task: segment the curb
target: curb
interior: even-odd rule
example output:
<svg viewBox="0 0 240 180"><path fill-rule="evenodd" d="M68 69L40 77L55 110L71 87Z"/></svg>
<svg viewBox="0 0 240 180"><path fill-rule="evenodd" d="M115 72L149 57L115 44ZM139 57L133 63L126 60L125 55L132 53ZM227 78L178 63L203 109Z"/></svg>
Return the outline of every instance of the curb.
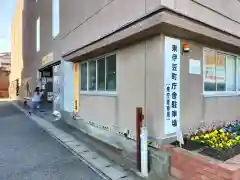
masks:
<svg viewBox="0 0 240 180"><path fill-rule="evenodd" d="M37 125L43 129L45 131L52 137L56 140L66 148L83 162L91 169L95 172L102 178L105 180L111 180L113 179L101 170L95 166L80 154L80 153L84 153L91 152L91 150L90 148L83 143L79 141L71 135L57 128L52 124L46 120L45 120L42 118L35 115L33 115L29 116L26 110L17 104L12 102L11 103L28 117L32 120L37 123ZM61 134L66 136L73 140L77 147L84 147L88 150L86 150L82 152L77 152L69 145L60 138L55 135L55 133L58 131L60 135ZM134 180L134 178L129 176L124 176L117 179L118 180L127 180L129 179ZM68 141L70 145L73 141ZM129 172L127 171L123 171L127 174ZM110 166L106 166L105 168L112 167ZM49 126L49 128L45 127L48 126ZM92 152L95 153L93 150ZM55 132L54 130L55 128Z"/></svg>

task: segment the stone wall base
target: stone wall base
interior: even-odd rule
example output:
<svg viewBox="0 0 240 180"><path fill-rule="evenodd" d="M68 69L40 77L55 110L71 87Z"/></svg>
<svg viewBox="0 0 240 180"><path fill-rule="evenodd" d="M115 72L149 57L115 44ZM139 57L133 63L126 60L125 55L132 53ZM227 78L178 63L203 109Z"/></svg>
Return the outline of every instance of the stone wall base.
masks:
<svg viewBox="0 0 240 180"><path fill-rule="evenodd" d="M240 164L237 164L225 162L221 162L199 154L195 154L186 150L170 146L163 146L160 150L165 150L171 154L171 174L179 180L240 180Z"/></svg>

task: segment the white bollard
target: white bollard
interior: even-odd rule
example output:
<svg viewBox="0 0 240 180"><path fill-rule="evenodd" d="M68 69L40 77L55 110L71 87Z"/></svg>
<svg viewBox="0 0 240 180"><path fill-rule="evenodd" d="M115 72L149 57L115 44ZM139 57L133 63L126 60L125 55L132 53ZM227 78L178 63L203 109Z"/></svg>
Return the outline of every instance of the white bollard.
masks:
<svg viewBox="0 0 240 180"><path fill-rule="evenodd" d="M141 141L141 172L144 177L148 177L148 145L147 140L148 140L147 136L148 138L147 133L147 127L141 127L141 135L140 133Z"/></svg>

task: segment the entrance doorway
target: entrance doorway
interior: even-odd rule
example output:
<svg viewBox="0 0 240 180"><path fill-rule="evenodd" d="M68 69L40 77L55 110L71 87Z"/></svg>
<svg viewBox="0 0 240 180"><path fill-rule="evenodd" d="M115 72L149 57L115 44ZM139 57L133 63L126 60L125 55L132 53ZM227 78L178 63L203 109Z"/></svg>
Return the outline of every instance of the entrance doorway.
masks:
<svg viewBox="0 0 240 180"><path fill-rule="evenodd" d="M60 111L61 105L61 63L59 62L56 63L43 69L39 71L40 73L40 87L43 91L44 92L42 102L43 100L43 105L45 110L48 111Z"/></svg>
<svg viewBox="0 0 240 180"><path fill-rule="evenodd" d="M43 92L43 95L42 100L45 111L52 110L53 106L53 70L52 66L49 67L45 68L45 69L40 71L40 85Z"/></svg>

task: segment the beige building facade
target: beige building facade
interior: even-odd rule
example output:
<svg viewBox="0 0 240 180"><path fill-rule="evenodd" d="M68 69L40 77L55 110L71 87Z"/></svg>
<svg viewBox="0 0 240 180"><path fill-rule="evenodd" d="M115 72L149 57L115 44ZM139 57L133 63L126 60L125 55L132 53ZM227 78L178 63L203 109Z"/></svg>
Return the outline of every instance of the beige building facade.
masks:
<svg viewBox="0 0 240 180"><path fill-rule="evenodd" d="M32 87L36 86L39 76L37 72L61 63L61 111L66 122L78 128L92 133L99 137L108 138L105 134L110 131L122 133L129 132L129 137L135 138L136 126L136 107L142 107L149 132L149 136L159 141L164 138L170 136L176 131L176 127L181 126L182 130L187 133L189 128L195 129L201 124L209 124L215 122L237 120L240 116L238 109L240 105L239 91L240 87L240 36L239 1L234 0L230 3L223 0L133 0L100 0L96 1L84 0L65 0L53 1L45 0L31 1L25 0L21 7L19 1L12 27L12 66L17 69L12 76L12 80L19 79L23 82L29 81ZM175 77L174 75L172 61L179 65ZM79 118L72 118L75 112ZM55 29L58 33L53 35ZM171 89L167 90L170 83ZM59 19L58 24L54 21ZM173 87L173 83L178 85ZM178 95L173 97L173 93Z"/></svg>

